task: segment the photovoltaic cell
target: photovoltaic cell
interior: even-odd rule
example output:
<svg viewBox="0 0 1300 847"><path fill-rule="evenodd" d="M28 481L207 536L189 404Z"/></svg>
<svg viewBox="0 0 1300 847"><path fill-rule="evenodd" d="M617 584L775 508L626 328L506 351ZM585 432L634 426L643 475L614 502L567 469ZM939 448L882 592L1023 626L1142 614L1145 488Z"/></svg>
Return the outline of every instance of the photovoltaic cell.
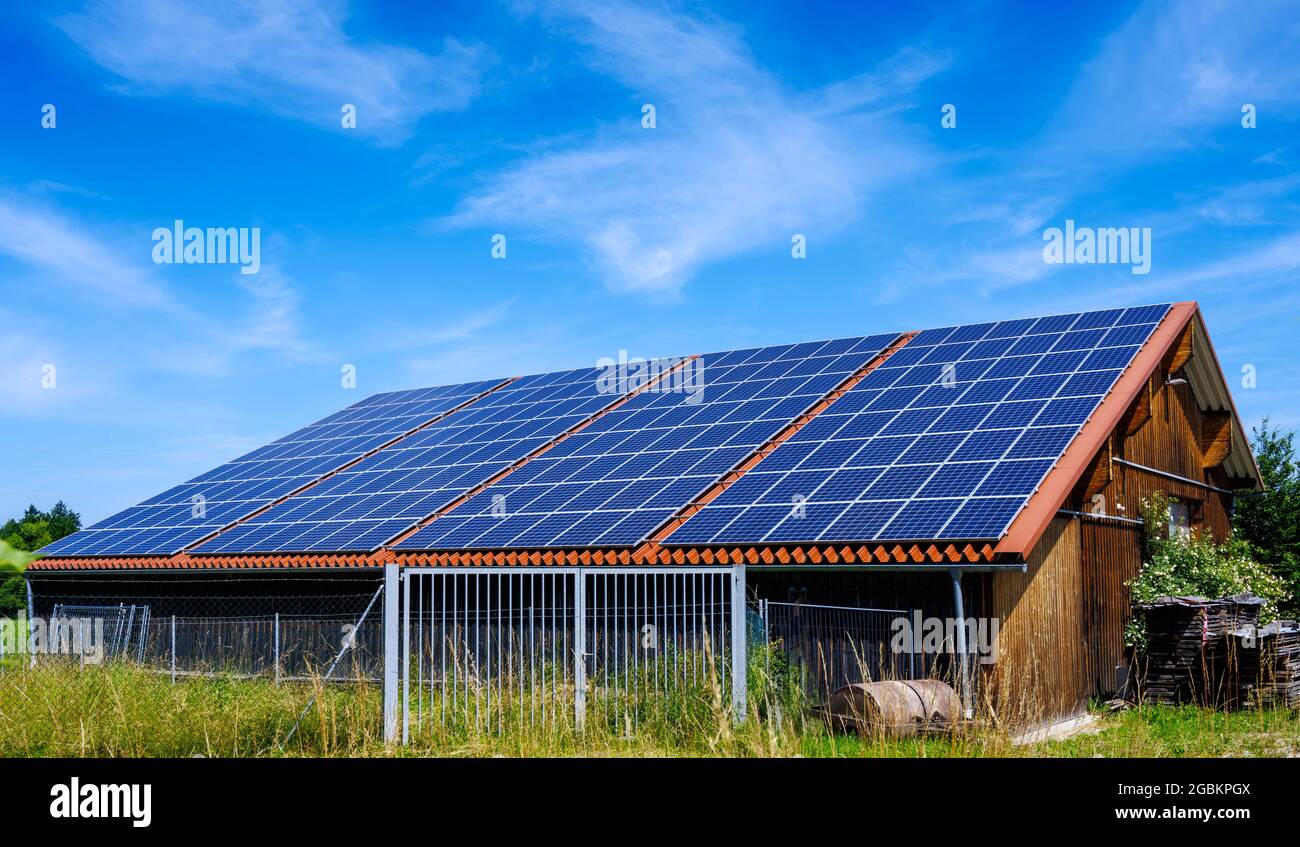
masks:
<svg viewBox="0 0 1300 847"><path fill-rule="evenodd" d="M377 394L228 463L223 465L44 548L41 553L51 556L158 555L173 553L318 478L501 383L501 380Z"/></svg>
<svg viewBox="0 0 1300 847"><path fill-rule="evenodd" d="M667 544L858 541L987 540L999 539L1170 307L1160 305L925 330L751 470L666 539Z"/></svg>
<svg viewBox="0 0 1300 847"><path fill-rule="evenodd" d="M708 354L692 362L693 376L640 394L478 494L398 545L398 549L463 549L513 547L623 546L636 544L793 420L876 356L898 336L893 334Z"/></svg>
<svg viewBox="0 0 1300 847"><path fill-rule="evenodd" d="M193 554L297 552L302 551L370 551L406 530L466 492L620 398L628 386L602 384L600 369L589 368L523 377L456 413L385 449L196 548Z"/></svg>

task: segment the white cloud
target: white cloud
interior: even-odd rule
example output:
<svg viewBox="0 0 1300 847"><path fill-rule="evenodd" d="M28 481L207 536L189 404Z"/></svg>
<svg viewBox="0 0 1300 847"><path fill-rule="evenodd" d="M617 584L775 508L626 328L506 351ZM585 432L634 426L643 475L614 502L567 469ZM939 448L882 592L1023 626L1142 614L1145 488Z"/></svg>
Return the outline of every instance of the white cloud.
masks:
<svg viewBox="0 0 1300 847"><path fill-rule="evenodd" d="M83 12L58 18L56 22L92 59L127 81L126 92L154 95L172 93L259 107L279 115L323 126L340 127L341 106L349 102L357 107L357 132L384 142L400 142L427 113L464 109L479 92L481 76L492 58L484 46L446 39L435 53L406 47L353 40L345 31L346 6L341 2L302 0L236 0L215 4L169 0L130 0L126 2L94 1Z"/></svg>
<svg viewBox="0 0 1300 847"><path fill-rule="evenodd" d="M1294 61L1294 46L1300 38L1300 21L1293 4L1282 0L1260 0L1245 7L1235 2L1152 2L1148 0L1104 43L1096 56L1086 64L1065 101L1061 123L1062 137L1114 150L1188 146L1198 140L1196 133L1216 129L1239 129L1242 105L1250 102L1260 108L1260 122L1270 120L1269 111L1300 101L1300 65Z"/></svg>
<svg viewBox="0 0 1300 847"><path fill-rule="evenodd" d="M246 276L233 269L208 279L233 281L244 297L226 299L235 314L221 318L187 303L167 281L164 273L150 261L150 226L124 227L112 230L92 225L57 208L11 193L0 193L0 256L8 256L31 271L29 284L60 291L57 302L62 313L80 309L100 320L111 315L114 337L136 341L131 363L148 362L166 373L209 374L227 371L235 358L247 352L270 351L299 362L316 356L313 346L302 337L298 311L298 285L280 270L278 262L264 260L260 273ZM65 344L74 346L61 361L73 360L107 340L89 333L66 335ZM207 272L213 269L171 268L182 271ZM268 239L269 247L284 243L280 240ZM81 356L88 366L96 356Z"/></svg>
<svg viewBox="0 0 1300 847"><path fill-rule="evenodd" d="M504 232L586 244L612 288L673 294L704 265L763 246L785 253L795 232L807 235L811 248L859 216L868 200L894 178L918 169L923 156L900 140L899 128L879 116L843 114L905 89L946 66L946 59L913 51L899 56L879 74L811 92L792 92L756 63L734 31L723 24L618 4L563 4L544 13L545 22L582 44L589 66L616 79L630 91L627 119L601 129L582 143L545 141L529 157L493 176L441 223L452 226L481 226ZM641 129L641 103L652 103L657 110L656 129Z"/></svg>
<svg viewBox="0 0 1300 847"><path fill-rule="evenodd" d="M1290 233L1265 242L1255 244L1234 254L1212 261L1201 262L1188 269L1169 273L1157 280L1152 288L1172 292L1200 289L1215 289L1244 295L1259 288L1264 288L1272 295L1279 276L1287 277L1285 281L1294 286L1294 276L1300 272L1300 233Z"/></svg>
<svg viewBox="0 0 1300 847"><path fill-rule="evenodd" d="M109 302L161 310L173 310L178 306L165 288L150 274L140 269L88 232L87 227L60 214L51 207L31 203L14 194L0 193L0 252L46 271L52 280L70 285ZM146 245L147 231L141 243Z"/></svg>

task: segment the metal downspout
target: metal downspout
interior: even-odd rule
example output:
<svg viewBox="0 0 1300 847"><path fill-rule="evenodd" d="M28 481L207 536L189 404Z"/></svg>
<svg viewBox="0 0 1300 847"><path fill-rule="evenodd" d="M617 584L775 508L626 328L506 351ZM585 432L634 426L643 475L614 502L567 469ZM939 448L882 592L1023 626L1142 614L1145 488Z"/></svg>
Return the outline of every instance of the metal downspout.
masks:
<svg viewBox="0 0 1300 847"><path fill-rule="evenodd" d="M951 579L956 623L955 629L956 649L956 658L959 663L959 694L962 704L964 717L969 720L974 716L970 700L970 688L967 643L966 620L961 582L963 574L959 568L950 568L949 573Z"/></svg>

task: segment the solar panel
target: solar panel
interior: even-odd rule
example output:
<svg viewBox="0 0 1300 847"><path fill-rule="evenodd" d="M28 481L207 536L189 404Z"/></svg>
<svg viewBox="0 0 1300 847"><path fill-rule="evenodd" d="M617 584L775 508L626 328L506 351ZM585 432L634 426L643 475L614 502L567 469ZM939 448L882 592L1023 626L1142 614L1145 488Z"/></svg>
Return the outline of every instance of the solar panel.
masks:
<svg viewBox="0 0 1300 847"><path fill-rule="evenodd" d="M376 394L306 427L43 548L42 553L51 556L149 555L174 553L218 529L245 516L502 382L498 380Z"/></svg>
<svg viewBox="0 0 1300 847"><path fill-rule="evenodd" d="M397 549L470 549L508 547L622 546L636 544L787 425L873 358L899 336L892 334L708 354L693 361L693 379L666 384L666 389L643 392L492 485L398 545Z"/></svg>
<svg viewBox="0 0 1300 847"><path fill-rule="evenodd" d="M601 369L586 368L522 377L472 405L383 450L196 548L194 554L372 550L612 403L636 385L611 386L600 383Z"/></svg>
<svg viewBox="0 0 1300 847"><path fill-rule="evenodd" d="M772 542L899 541L941 539L998 540L1170 307L1159 305L924 330L668 537L665 544L722 544Z"/></svg>

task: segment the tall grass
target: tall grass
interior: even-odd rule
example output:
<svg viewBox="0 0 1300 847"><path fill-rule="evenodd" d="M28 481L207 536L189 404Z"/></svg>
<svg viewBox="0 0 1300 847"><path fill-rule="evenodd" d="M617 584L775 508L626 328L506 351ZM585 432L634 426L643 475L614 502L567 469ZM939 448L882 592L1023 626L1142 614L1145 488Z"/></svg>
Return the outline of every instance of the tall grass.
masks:
<svg viewBox="0 0 1300 847"><path fill-rule="evenodd" d="M770 757L805 756L871 757L1300 755L1300 718L1294 710L1264 709L1227 713L1194 707L1143 706L1116 714L1098 713L1097 731L1059 742L1017 743L1013 731L988 718L942 734L901 739L834 733L805 711L797 678L778 652L759 650L749 656L749 714L744 722L735 722L718 676L713 674L699 687L664 696L630 700L597 691L590 698L586 731L576 733L570 712L544 723L531 719L527 699L499 699L492 724L450 711L444 721L438 701L426 702L423 722L413 722L409 746L383 743L381 696L377 686L361 680L345 683L299 682L276 685L270 679L223 676L181 678L173 685L167 675L124 662L84 667L54 662L0 672L0 756L124 756L128 757L251 756L715 756ZM315 701L290 741L285 741L298 715L315 694Z"/></svg>
<svg viewBox="0 0 1300 847"><path fill-rule="evenodd" d="M165 674L132 664L116 662L80 668L71 663L53 662L0 674L0 756L100 756L127 757L252 756L284 753L331 756L381 743L379 694L369 686L304 684L276 686L269 680L221 676L184 678L173 685ZM324 690L315 709L306 717L287 751L277 749L311 694L312 685Z"/></svg>

